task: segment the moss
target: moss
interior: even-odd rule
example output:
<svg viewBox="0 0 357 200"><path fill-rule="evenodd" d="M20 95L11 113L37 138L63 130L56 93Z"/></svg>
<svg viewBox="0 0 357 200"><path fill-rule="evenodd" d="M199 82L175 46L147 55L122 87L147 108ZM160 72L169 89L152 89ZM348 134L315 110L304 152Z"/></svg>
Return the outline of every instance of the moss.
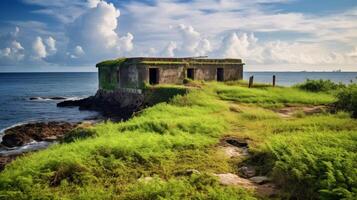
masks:
<svg viewBox="0 0 357 200"><path fill-rule="evenodd" d="M152 87L147 87L145 90L145 100L146 104L150 106L162 102L167 102L177 95L184 95L188 92L188 88L184 87L185 86L167 85L162 85L158 86Z"/></svg>
<svg viewBox="0 0 357 200"><path fill-rule="evenodd" d="M119 66L126 61L127 61L127 58L120 58L113 60L109 60L103 61L97 64L96 65L97 68L102 67L115 67Z"/></svg>

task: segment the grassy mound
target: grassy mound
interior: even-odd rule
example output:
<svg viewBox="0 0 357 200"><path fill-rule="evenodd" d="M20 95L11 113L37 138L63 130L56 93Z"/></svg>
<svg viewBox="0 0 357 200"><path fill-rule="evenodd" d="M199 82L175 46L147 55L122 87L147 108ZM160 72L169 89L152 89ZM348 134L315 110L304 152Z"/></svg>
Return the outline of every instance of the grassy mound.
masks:
<svg viewBox="0 0 357 200"><path fill-rule="evenodd" d="M235 84L228 85L221 83L207 83L200 89L195 89L183 96L176 96L168 103L161 103L145 110L128 121L119 123L108 122L97 125L89 130L77 130L69 135L66 142L52 146L48 149L19 158L9 165L0 175L0 199L255 199L259 197L253 192L237 187L230 187L219 184L213 173L236 173L240 160L228 160L216 146L221 138L227 135L250 139L250 152L254 155L251 161L259 165L258 174L271 176L282 189L282 197L293 198L347 199L357 195L356 162L357 122L344 113L331 114L324 113L288 119L282 118L270 108L281 107L287 104L314 105L333 103L337 99L328 93L312 93L293 88L277 88L263 87L251 89ZM186 170L197 169L199 174L185 175Z"/></svg>

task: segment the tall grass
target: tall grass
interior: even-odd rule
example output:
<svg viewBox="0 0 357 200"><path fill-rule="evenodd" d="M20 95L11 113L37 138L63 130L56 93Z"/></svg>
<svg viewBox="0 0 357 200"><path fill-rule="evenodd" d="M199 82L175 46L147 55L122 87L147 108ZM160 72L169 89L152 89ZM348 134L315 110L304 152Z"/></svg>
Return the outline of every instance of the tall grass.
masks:
<svg viewBox="0 0 357 200"><path fill-rule="evenodd" d="M216 83L207 83L200 89L195 89L183 96L176 96L168 103L161 103L144 110L128 121L119 123L108 122L97 125L89 130L78 130L70 134L62 143L52 146L48 149L18 158L0 174L0 199L255 199L254 194L238 188L233 188L220 185L211 173L224 173L237 171L237 163L227 160L218 150L216 146L225 134L249 139L250 151L254 155L252 160L258 165L260 174L272 176L277 184L282 187L286 198L309 199L351 199L357 195L356 159L357 121L350 118L348 114L340 112L336 114L322 113L309 116L300 114L298 118L284 119L268 108L294 104L315 105L332 103L335 99L331 94L306 92L295 88L272 88L264 86L257 88L249 89L241 85ZM188 169L197 169L201 174L183 175Z"/></svg>
<svg viewBox="0 0 357 200"><path fill-rule="evenodd" d="M267 107L280 107L287 104L304 104L313 105L326 104L333 103L336 99L331 95L323 93L315 93L303 91L295 88L267 87L254 88L240 87L242 86L231 87L223 85L217 85L217 93L222 99L227 100L245 103L249 103L258 104Z"/></svg>

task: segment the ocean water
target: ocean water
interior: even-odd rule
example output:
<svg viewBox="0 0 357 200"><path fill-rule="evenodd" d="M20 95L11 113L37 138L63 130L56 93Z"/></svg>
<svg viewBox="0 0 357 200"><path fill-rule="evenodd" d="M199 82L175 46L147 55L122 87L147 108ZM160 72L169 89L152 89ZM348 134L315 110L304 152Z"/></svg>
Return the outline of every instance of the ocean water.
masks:
<svg viewBox="0 0 357 200"><path fill-rule="evenodd" d="M64 100L49 100L48 97L64 97L68 99L77 99L86 97L95 94L98 86L97 73L0 73L0 131L8 127L18 124L36 121L64 121L77 122L97 115L97 112L83 111L79 111L78 108L60 108L56 107L56 103ZM30 100L31 97L37 97L37 100Z"/></svg>
<svg viewBox="0 0 357 200"><path fill-rule="evenodd" d="M6 128L16 124L37 121L80 121L97 115L99 113L87 111L79 111L78 108L57 108L55 104L60 101L50 100L46 97L65 97L69 99L74 99L83 98L95 94L98 86L97 73L0 73L0 132ZM306 80L307 78L312 79L329 79L338 82L348 83L352 80L356 82L357 73L327 73L322 72L317 73L305 72L247 72L243 74L246 80L253 74L255 82L260 82L271 83L273 74L277 76L277 85L289 86ZM30 100L31 97L38 97L37 100Z"/></svg>
<svg viewBox="0 0 357 200"><path fill-rule="evenodd" d="M321 79L330 80L338 83L341 82L345 84L348 84L352 82L357 83L357 72L245 72L244 75L244 80L248 80L250 76L254 76L254 82L268 83L272 83L272 79L273 75L276 75L276 83L277 85L286 86L291 86L295 84L303 82L307 79L315 79L313 80Z"/></svg>

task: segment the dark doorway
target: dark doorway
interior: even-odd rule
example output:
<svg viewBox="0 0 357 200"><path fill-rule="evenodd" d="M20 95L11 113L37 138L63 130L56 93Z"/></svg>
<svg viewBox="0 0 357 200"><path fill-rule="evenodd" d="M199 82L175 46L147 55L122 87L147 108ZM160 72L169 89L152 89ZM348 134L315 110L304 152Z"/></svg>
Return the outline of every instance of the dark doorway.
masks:
<svg viewBox="0 0 357 200"><path fill-rule="evenodd" d="M154 84L158 84L159 82L159 69L157 68L149 68L149 84L154 85Z"/></svg>
<svg viewBox="0 0 357 200"><path fill-rule="evenodd" d="M187 71L187 78L192 79L190 80L194 80L194 68L188 68Z"/></svg>
<svg viewBox="0 0 357 200"><path fill-rule="evenodd" d="M221 81L220 82L224 81L224 69L222 68L217 68L217 81Z"/></svg>

